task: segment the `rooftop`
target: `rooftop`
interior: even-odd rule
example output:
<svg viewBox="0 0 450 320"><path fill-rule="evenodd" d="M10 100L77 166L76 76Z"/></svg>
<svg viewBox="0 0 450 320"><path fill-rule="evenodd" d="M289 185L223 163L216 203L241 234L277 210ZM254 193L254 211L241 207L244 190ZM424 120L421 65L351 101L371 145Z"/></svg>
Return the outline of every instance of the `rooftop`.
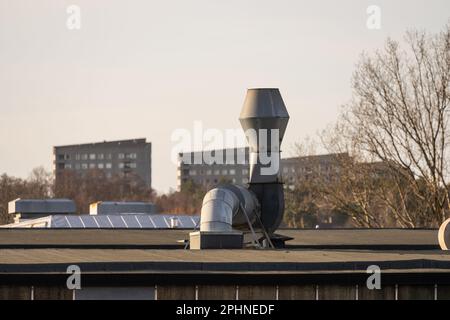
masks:
<svg viewBox="0 0 450 320"><path fill-rule="evenodd" d="M122 146L131 145L142 144L146 143L146 138L137 138L135 139L120 140L112 141L105 141L90 143L73 144L69 145L63 145L55 146L54 148L77 147L95 147L99 145L108 145L115 146L113 145Z"/></svg>
<svg viewBox="0 0 450 320"><path fill-rule="evenodd" d="M336 262L350 264L360 261L386 261L429 260L448 261L450 266L450 257L439 249L436 230L363 229L349 230L279 230L279 233L293 238L285 249L269 250L244 249L240 250L184 250L185 242L191 229L161 230L118 229L112 230L102 229L0 229L0 264L16 263L21 264L34 264L84 262L157 262L246 262L263 262L267 263L290 262L302 265L309 262L318 262L325 263Z"/></svg>
<svg viewBox="0 0 450 320"><path fill-rule="evenodd" d="M0 248L83 248L108 247L112 249L117 248L150 248L155 249L184 248L184 240L188 239L188 235L192 228L166 229L120 229L84 229L80 228L64 229L16 229L0 228ZM439 249L437 230L433 229L307 229L279 229L277 233L294 239L287 242L287 249L336 249L397 250L401 249L414 250L428 250Z"/></svg>
<svg viewBox="0 0 450 320"><path fill-rule="evenodd" d="M376 263L383 271L385 281L399 284L404 276L408 279L404 281L417 283L437 281L450 284L450 254L439 249L436 229L365 229L315 230L281 229L277 233L293 238L284 249L268 250L247 249L237 250L185 250L185 241L192 229L159 230L151 229L0 229L0 280L13 283L24 281L35 281L45 283L49 281L64 281L68 265L77 264L81 269L89 286L120 281L125 285L160 283L228 283L231 279L236 283L261 283L261 278L266 283L317 283L330 280L334 282L365 281L367 267Z"/></svg>

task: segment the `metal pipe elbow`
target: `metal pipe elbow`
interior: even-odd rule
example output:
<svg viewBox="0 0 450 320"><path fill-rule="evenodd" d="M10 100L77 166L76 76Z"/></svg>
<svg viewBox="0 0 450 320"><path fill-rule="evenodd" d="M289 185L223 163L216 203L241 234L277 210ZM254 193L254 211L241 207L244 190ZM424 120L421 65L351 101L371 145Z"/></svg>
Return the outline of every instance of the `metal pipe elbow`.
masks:
<svg viewBox="0 0 450 320"><path fill-rule="evenodd" d="M222 185L207 192L203 200L201 212L200 231L210 231L227 232L232 231L233 227L237 229L248 229L248 223L254 224L260 214L260 208L259 203L256 197L252 192L241 186L231 185Z"/></svg>
<svg viewBox="0 0 450 320"><path fill-rule="evenodd" d="M207 192L203 200L201 212L200 231L226 231L224 232L232 231L232 219L234 215L239 209L239 199L231 190L221 187L217 187Z"/></svg>

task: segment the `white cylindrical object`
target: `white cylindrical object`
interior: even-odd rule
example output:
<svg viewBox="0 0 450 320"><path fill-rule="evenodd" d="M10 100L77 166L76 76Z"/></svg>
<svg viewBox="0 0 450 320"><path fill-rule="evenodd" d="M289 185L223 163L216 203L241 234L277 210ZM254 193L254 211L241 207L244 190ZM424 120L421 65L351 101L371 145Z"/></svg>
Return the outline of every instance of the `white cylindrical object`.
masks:
<svg viewBox="0 0 450 320"><path fill-rule="evenodd" d="M438 232L438 238L439 244L442 250L449 250L450 246L450 227L449 222L450 224L450 218L446 220L445 220L441 225Z"/></svg>
<svg viewBox="0 0 450 320"><path fill-rule="evenodd" d="M200 231L232 231L232 218L237 210L239 210L239 200L233 192L227 189L218 187L209 191L204 197L201 212Z"/></svg>
<svg viewBox="0 0 450 320"><path fill-rule="evenodd" d="M259 205L258 201L253 193L242 186L224 185L211 190L204 196L201 213L200 231L230 232L234 226L236 229L247 228L249 223L253 224L259 214Z"/></svg>

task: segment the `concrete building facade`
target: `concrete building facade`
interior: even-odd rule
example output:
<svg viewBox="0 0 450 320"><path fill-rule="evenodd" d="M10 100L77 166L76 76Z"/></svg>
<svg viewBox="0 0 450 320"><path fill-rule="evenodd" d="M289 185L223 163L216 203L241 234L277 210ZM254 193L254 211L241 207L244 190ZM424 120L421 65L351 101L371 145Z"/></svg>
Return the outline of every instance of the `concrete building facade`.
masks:
<svg viewBox="0 0 450 320"><path fill-rule="evenodd" d="M205 152L198 152L180 153L177 174L177 186L179 191L189 181L201 186L212 187L222 182L229 182L237 184L244 185L248 183L249 169L249 148L237 148L235 149L229 149L206 151L207 154L211 154L214 158L216 153L220 155L215 158L223 158L221 164L207 162L204 156ZM327 154L323 155L319 155L299 157L293 157L281 159L280 170L283 180L287 186L291 185L298 179L308 179L318 174L330 180L337 176L339 172L339 163L338 158L344 156L349 156L344 154ZM227 159L227 155L234 154L234 158L230 156ZM201 163L197 162L202 159ZM234 159L234 162L229 160Z"/></svg>
<svg viewBox="0 0 450 320"><path fill-rule="evenodd" d="M152 148L151 143L143 139L137 139L114 141L107 141L95 143L59 146L54 146L54 170L56 179L67 170L71 170L77 173L83 174L89 170L98 170L104 172L106 177L110 178L117 175L124 177L135 175L139 177L150 188L152 176L151 169L151 154Z"/></svg>
<svg viewBox="0 0 450 320"><path fill-rule="evenodd" d="M179 154L179 158L177 174L177 187L179 191L185 184L189 182L208 187L216 185L222 182L228 182L243 185L248 183L249 169L249 148L236 148L234 149L227 149L181 153ZM213 163L210 161L209 157L219 160Z"/></svg>

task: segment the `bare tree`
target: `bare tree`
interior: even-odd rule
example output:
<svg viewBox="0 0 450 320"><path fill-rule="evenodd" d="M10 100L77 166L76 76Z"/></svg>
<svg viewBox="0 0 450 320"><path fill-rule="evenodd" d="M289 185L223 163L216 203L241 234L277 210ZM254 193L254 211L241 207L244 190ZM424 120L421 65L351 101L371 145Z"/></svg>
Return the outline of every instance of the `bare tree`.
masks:
<svg viewBox="0 0 450 320"><path fill-rule="evenodd" d="M65 172L59 176L53 187L55 197L71 199L75 201L77 207L78 213L85 214L89 212L89 205L97 201L153 201L155 197L154 190L146 186L144 182L137 175L107 177L104 172L97 170L89 170L83 174L78 173L70 170L65 170Z"/></svg>
<svg viewBox="0 0 450 320"><path fill-rule="evenodd" d="M450 29L447 25L445 30L436 35L429 35L424 32L409 32L406 36L407 49L401 49L399 43L390 39L386 43L385 49L372 55L363 54L352 79L353 99L344 109L341 117L333 131L327 144L330 149L344 149L351 153L356 162L381 161L389 173L389 179L380 180L368 179L370 172L365 172L361 165L359 170L353 171L353 182L359 183L360 193L353 193L362 199L358 208L364 210L365 204L369 203L369 190L376 190L376 199L384 205L383 209L396 220L397 224L404 227L427 226L436 226L444 221L450 210L450 203L447 185L450 172L448 154L449 133L448 122L450 66ZM354 215L355 219L369 226L381 226L385 221L373 215L373 211L366 211L360 216ZM349 163L350 170L355 170L355 163ZM361 180L356 176L360 173L367 178ZM370 188L364 187L364 183L371 184Z"/></svg>
<svg viewBox="0 0 450 320"><path fill-rule="evenodd" d="M187 214L191 215L200 214L203 197L210 187L205 186L197 184L191 181L188 181L182 185L181 190L177 191L172 191L166 194L159 195L156 199L156 203L159 209L162 213L181 214Z"/></svg>
<svg viewBox="0 0 450 320"><path fill-rule="evenodd" d="M316 150L317 142L307 137L304 141L295 145L295 152L297 157L290 160L292 162L294 171L284 172L283 176L285 185L285 209L284 222L288 227L299 228L311 228L321 224L347 225L348 216L341 209L342 205L336 201L337 197L330 200L329 195L337 195L335 187L340 174L338 168L340 164L341 158L348 158L348 154L317 155Z"/></svg>
<svg viewBox="0 0 450 320"><path fill-rule="evenodd" d="M33 199L47 198L51 196L52 177L50 173L41 167L33 169L33 170L28 179L23 179L10 176L4 174L0 176L0 224L12 223L12 216L8 215L8 202L18 198L29 198Z"/></svg>

